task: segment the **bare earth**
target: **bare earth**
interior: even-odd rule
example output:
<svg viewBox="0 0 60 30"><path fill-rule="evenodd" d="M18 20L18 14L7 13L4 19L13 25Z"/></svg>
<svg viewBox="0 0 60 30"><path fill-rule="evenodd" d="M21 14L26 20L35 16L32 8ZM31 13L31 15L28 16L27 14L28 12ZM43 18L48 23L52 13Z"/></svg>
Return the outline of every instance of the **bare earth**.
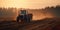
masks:
<svg viewBox="0 0 60 30"><path fill-rule="evenodd" d="M38 21L34 21L27 23L18 23L15 21L1 21L0 24L0 30L47 30L47 28L54 28L56 25L60 25L60 19L57 19L48 18Z"/></svg>

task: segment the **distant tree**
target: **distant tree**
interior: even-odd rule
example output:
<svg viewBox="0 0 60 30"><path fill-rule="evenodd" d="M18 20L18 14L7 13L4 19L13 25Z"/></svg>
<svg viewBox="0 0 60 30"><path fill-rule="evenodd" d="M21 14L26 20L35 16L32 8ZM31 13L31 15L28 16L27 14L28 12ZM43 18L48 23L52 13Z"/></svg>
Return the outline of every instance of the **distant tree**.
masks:
<svg viewBox="0 0 60 30"><path fill-rule="evenodd" d="M60 5L57 5L55 9L55 14L56 12L57 16L60 16Z"/></svg>
<svg viewBox="0 0 60 30"><path fill-rule="evenodd" d="M56 7L52 6L53 7L47 7L43 10L46 10L47 14L48 12L52 13L57 16L60 17L60 5L56 5Z"/></svg>

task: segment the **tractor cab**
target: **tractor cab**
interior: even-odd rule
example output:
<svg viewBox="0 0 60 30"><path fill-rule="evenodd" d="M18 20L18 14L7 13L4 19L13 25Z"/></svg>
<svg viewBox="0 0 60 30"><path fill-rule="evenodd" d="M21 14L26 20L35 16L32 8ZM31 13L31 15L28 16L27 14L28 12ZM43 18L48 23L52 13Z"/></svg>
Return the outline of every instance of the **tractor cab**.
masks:
<svg viewBox="0 0 60 30"><path fill-rule="evenodd" d="M27 15L28 13L28 11L26 10L20 10L20 15Z"/></svg>

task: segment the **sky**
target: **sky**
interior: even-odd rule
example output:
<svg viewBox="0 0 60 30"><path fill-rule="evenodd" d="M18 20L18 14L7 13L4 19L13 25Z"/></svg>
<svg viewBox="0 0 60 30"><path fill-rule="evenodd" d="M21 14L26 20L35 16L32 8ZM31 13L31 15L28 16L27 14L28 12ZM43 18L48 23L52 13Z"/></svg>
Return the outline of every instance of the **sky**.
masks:
<svg viewBox="0 0 60 30"><path fill-rule="evenodd" d="M41 8L45 8L47 6L53 6L60 5L60 0L0 0L0 7L5 7L6 8L11 7L24 8L29 8L34 9Z"/></svg>

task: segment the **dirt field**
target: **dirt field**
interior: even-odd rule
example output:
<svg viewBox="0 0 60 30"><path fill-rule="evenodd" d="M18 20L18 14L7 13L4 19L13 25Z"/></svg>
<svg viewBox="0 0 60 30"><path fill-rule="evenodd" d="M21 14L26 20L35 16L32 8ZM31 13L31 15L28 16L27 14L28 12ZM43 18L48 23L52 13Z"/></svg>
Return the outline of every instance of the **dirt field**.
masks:
<svg viewBox="0 0 60 30"><path fill-rule="evenodd" d="M15 21L1 21L0 24L0 30L49 30L49 28L53 28L57 25L59 25L60 27L60 20L59 19L55 19L49 18L50 19L47 18L42 20L37 21L33 21L28 23L18 23Z"/></svg>

